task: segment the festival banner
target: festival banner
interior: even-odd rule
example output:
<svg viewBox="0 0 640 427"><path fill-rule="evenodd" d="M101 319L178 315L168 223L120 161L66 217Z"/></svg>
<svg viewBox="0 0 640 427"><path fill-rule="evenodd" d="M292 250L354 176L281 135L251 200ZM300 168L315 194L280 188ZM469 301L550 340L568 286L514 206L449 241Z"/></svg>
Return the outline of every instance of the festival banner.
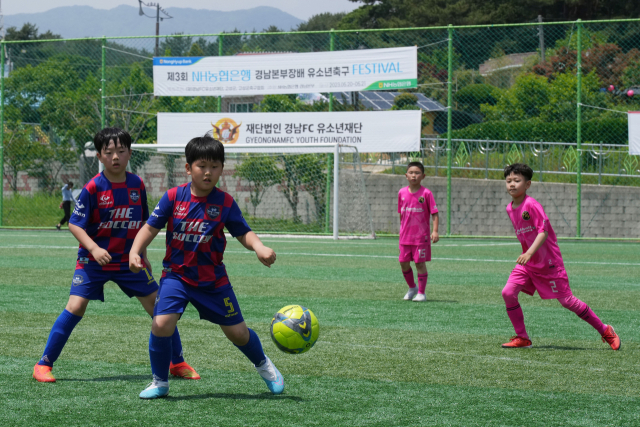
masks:
<svg viewBox="0 0 640 427"><path fill-rule="evenodd" d="M407 89L417 87L417 46L410 47L303 53L268 53L240 54L233 56L199 57L153 57L154 96L244 96L277 94L326 93L330 92Z"/></svg>
<svg viewBox="0 0 640 427"><path fill-rule="evenodd" d="M356 147L359 152L414 152L420 150L421 123L421 110L395 110L391 111L314 112L300 113L158 113L158 148L162 150L161 145L186 145L192 138L205 135L208 131L214 137L230 148L260 145L267 152L273 152L268 145L278 145L277 152L295 152L300 150L299 144L340 144ZM332 148L324 146L307 149L304 152L332 152ZM285 145L292 145L291 150Z"/></svg>
<svg viewBox="0 0 640 427"><path fill-rule="evenodd" d="M628 122L629 144L629 155L640 155L640 111L634 111L636 112L628 111Z"/></svg>

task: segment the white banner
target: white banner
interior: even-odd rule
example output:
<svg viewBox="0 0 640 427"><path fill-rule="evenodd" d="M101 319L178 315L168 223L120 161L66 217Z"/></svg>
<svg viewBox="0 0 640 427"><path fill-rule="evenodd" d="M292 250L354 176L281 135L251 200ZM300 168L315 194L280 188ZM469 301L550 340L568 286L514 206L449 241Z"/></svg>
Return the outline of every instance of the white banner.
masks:
<svg viewBox="0 0 640 427"><path fill-rule="evenodd" d="M628 114L628 122L629 144L629 155L640 155L640 111L633 112L629 111Z"/></svg>
<svg viewBox="0 0 640 427"><path fill-rule="evenodd" d="M411 47L304 53L255 54L209 57L154 57L153 64L154 92L155 96L249 96L254 95L379 90L397 90L417 87L417 47Z"/></svg>
<svg viewBox="0 0 640 427"><path fill-rule="evenodd" d="M420 150L421 123L421 110L398 110L394 111L280 113L158 113L158 146L180 144L184 146L193 138L211 131L214 137L230 147L236 145L255 145L260 144L266 149L268 144L278 144L278 152L293 152L300 151L299 147L280 148L284 145L313 144L341 144L357 147L359 152L414 152ZM333 152L332 147L314 147L313 152Z"/></svg>

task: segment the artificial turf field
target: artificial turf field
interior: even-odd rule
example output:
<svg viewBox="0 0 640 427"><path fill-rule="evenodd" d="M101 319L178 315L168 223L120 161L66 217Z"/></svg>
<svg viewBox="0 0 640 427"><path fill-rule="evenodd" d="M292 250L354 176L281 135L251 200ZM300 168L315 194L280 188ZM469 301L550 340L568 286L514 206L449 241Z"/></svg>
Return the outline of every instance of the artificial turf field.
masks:
<svg viewBox="0 0 640 427"><path fill-rule="evenodd" d="M640 252L638 243L560 241L574 295L588 303L604 322L613 325L623 341L620 351L614 352L588 324L554 301L521 295L520 300L534 348L507 351L499 346L514 334L500 292L521 250L516 240L443 239L433 247L426 304L402 301L406 288L397 260L397 240L356 241L262 238L277 254L277 262L269 270L235 240L230 238L224 260L247 324L260 335L266 352L284 375L286 387L282 396L272 396L250 363L223 335L218 327L200 319L191 305L179 323L186 360L203 376L201 381L172 379L169 398L143 402L137 396L150 380L148 341L151 321L135 298L130 300L112 283L105 285L105 303L92 302L70 339L53 371L58 381L54 384L37 383L30 375L42 352L51 326L66 304L78 246L69 232L0 231L0 426L62 425L67 426L241 426L413 426L422 425L483 426L640 426L640 307ZM320 339L307 354L291 355L279 352L268 336L271 316L288 303L308 306L320 320ZM160 271L164 238L156 238L149 251L155 273Z"/></svg>

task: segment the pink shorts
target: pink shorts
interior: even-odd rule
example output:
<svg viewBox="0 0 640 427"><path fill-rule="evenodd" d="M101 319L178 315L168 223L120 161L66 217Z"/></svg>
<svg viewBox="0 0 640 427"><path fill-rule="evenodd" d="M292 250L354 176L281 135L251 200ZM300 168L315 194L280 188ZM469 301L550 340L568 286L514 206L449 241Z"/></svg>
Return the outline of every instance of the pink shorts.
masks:
<svg viewBox="0 0 640 427"><path fill-rule="evenodd" d="M419 263L424 262L431 261L431 246L430 242L426 242L419 245L404 245L400 244L399 249L400 249L399 262L407 262L414 261L414 263Z"/></svg>
<svg viewBox="0 0 640 427"><path fill-rule="evenodd" d="M524 267L520 265L516 265L509 278L506 284L515 284L523 287L522 291L533 296L536 290L542 299L556 299L572 295L567 274L564 269L557 270L548 274L540 274L529 271Z"/></svg>

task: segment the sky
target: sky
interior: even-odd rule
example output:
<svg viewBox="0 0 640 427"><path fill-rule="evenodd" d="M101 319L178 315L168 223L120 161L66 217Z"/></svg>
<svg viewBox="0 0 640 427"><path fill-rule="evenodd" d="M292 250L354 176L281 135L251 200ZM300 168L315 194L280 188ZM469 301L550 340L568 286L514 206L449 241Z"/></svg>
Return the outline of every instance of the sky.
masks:
<svg viewBox="0 0 640 427"><path fill-rule="evenodd" d="M152 2L159 3L161 7L166 9L173 7L227 11L248 9L260 6L271 6L282 10L301 19L306 20L316 14L327 12L348 12L363 4L352 2L348 0L234 0L230 1L212 0L142 0L146 3ZM120 5L126 5L138 7L138 0L13 0L0 1L4 15L43 12L58 7L79 5L92 7L98 9L111 9Z"/></svg>

